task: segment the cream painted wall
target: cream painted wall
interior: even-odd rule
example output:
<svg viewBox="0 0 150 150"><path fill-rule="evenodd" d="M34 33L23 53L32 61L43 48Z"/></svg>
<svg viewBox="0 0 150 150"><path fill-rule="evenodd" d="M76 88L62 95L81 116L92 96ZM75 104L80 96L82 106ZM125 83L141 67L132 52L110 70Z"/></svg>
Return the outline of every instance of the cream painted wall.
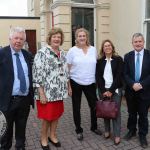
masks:
<svg viewBox="0 0 150 150"><path fill-rule="evenodd" d="M142 29L143 23L142 25L143 19L142 21L143 15L142 17L143 12L142 8L144 1L134 0L124 0L126 1L118 0L111 0L110 13L110 40L111 38L117 50L119 53L119 54L123 56L124 54L132 49L132 45L131 41L132 35L136 32L143 32Z"/></svg>
<svg viewBox="0 0 150 150"><path fill-rule="evenodd" d="M32 30L36 30L37 47L38 49L38 41L39 43L41 41L40 36L40 20L38 19L0 19L0 46L4 46L3 47L9 44L9 39L8 41L10 28L12 26L21 26L25 28L25 29Z"/></svg>

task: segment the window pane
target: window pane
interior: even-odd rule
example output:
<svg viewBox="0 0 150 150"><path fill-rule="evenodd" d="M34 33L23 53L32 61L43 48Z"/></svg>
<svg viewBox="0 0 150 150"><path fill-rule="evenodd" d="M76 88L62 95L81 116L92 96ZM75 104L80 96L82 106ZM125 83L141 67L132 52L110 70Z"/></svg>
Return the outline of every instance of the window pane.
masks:
<svg viewBox="0 0 150 150"><path fill-rule="evenodd" d="M145 15L146 19L149 18L150 18L150 0L147 0L146 3L146 17Z"/></svg>
<svg viewBox="0 0 150 150"><path fill-rule="evenodd" d="M70 0L77 3L89 3L93 4L93 0Z"/></svg>
<svg viewBox="0 0 150 150"><path fill-rule="evenodd" d="M147 27L146 40L146 48L149 49L150 49L150 22L147 22Z"/></svg>

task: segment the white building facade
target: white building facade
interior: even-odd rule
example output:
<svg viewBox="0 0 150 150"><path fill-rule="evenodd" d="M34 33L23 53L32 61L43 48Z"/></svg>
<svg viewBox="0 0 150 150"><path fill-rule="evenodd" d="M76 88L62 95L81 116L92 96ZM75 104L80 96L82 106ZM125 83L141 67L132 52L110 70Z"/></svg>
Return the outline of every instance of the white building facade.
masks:
<svg viewBox="0 0 150 150"><path fill-rule="evenodd" d="M133 34L136 32L140 32L144 34L146 41L146 47L150 49L150 0L124 0L126 1L118 0L28 0L28 11L30 16L40 16L40 22L41 44L42 46L45 45L45 40L48 32L50 28L55 27L60 27L63 29L65 36L65 40L63 46L64 49L67 50L74 44L73 37L73 33L74 29L82 27L86 28L90 34L90 40L92 45L96 46L99 51L101 42L106 39L111 39L115 46L117 51L120 55L124 55L127 52L132 49L131 39Z"/></svg>

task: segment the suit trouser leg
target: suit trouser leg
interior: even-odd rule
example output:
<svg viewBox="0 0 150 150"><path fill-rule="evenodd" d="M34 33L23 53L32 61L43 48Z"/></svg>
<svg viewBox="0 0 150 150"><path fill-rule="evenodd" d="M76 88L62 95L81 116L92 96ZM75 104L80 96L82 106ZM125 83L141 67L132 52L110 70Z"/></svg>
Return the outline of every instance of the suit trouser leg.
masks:
<svg viewBox="0 0 150 150"><path fill-rule="evenodd" d="M138 106L138 102L136 98L135 100L135 96L131 93L127 95L125 95L127 103L128 112L129 116L128 118L127 127L129 130L129 131L134 132L136 132L137 128L136 129L137 122L137 118Z"/></svg>
<svg viewBox="0 0 150 150"><path fill-rule="evenodd" d="M1 139L1 149L8 150L10 149L12 145L13 131L13 127L15 115L15 110L11 111L9 111L5 113L4 111L4 115L5 115L7 121L7 125L6 132L2 138Z"/></svg>
<svg viewBox="0 0 150 150"><path fill-rule="evenodd" d="M29 113L30 109L30 105L28 103L24 103L26 102L26 100L22 100L22 106L21 104L17 111L15 119L15 135L16 143L16 147L25 147L25 136L26 128L27 120Z"/></svg>
<svg viewBox="0 0 150 150"><path fill-rule="evenodd" d="M113 127L113 132L115 137L120 137L121 123L121 116L120 111L121 99L121 95L119 95L116 93L114 94L112 99L117 102L117 103L119 107L119 111L118 115L116 119L112 119ZM111 131L110 122L111 124L111 119L104 119L105 132L110 132Z"/></svg>
<svg viewBox="0 0 150 150"><path fill-rule="evenodd" d="M91 130L93 130L97 129L97 124L96 109L96 103L97 99L96 92L96 86L94 82L93 84L85 86L83 86L83 90L88 102L89 108L90 106L91 120Z"/></svg>
<svg viewBox="0 0 150 150"><path fill-rule="evenodd" d="M113 97L113 100L116 101L117 105L118 103L119 110L118 115L116 119L112 119L113 127L114 137L120 137L121 125L121 111L120 113L121 100L122 96L117 94L116 92Z"/></svg>
<svg viewBox="0 0 150 150"><path fill-rule="evenodd" d="M73 113L73 117L76 128L76 130L75 130L77 134L80 133L84 132L83 131L82 127L81 126L81 113L80 115L81 102L82 90L82 86L76 83L75 81L71 80L70 80L72 91L72 101Z"/></svg>
<svg viewBox="0 0 150 150"><path fill-rule="evenodd" d="M150 100L146 99L139 99L138 108L139 120L138 121L139 133L137 134L141 135L146 136L148 132L148 116L149 102L148 101Z"/></svg>

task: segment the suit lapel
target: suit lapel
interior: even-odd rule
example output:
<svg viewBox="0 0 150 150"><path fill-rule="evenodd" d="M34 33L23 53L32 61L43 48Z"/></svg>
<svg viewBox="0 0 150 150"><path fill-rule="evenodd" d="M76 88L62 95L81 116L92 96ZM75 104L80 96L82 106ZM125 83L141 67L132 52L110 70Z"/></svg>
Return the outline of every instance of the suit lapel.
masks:
<svg viewBox="0 0 150 150"><path fill-rule="evenodd" d="M144 71L145 68L143 67L146 66L147 62L147 55L145 49L144 50L143 59L141 72L141 77L140 78L142 79Z"/></svg>
<svg viewBox="0 0 150 150"><path fill-rule="evenodd" d="M133 77L134 80L135 76L135 55L133 50L130 56L129 64L131 65L131 70L130 68L131 72L131 73Z"/></svg>
<svg viewBox="0 0 150 150"><path fill-rule="evenodd" d="M12 74L12 78L14 81L14 72L13 63L11 51L10 46L6 49L6 52L5 50L6 55L5 55L7 60L7 64L6 64L9 69L7 70L11 71L8 73Z"/></svg>

